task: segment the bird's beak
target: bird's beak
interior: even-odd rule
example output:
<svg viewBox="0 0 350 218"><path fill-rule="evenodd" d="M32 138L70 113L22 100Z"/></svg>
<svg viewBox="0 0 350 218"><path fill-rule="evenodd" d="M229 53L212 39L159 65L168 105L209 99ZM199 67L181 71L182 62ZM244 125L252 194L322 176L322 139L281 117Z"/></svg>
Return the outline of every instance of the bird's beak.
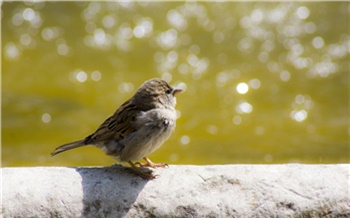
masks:
<svg viewBox="0 0 350 218"><path fill-rule="evenodd" d="M184 90L176 88L173 90L173 93L174 97L177 93L180 93Z"/></svg>

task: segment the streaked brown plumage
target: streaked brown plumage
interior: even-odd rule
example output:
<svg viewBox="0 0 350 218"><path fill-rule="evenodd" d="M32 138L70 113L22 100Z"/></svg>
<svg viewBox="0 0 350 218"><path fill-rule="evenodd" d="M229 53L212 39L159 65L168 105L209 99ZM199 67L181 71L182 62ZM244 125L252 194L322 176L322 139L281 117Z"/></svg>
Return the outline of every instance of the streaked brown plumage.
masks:
<svg viewBox="0 0 350 218"><path fill-rule="evenodd" d="M154 178L155 176L149 173L145 173L138 169L132 161L136 161L143 158L147 164L137 164L141 166L158 167L166 166L163 164L156 164L152 162L146 157L161 146L169 137L175 127L176 115L175 107L176 103L175 95L183 90L174 88L164 81L160 79L152 79L142 84L133 97L128 100L118 108L116 112L104 122L100 126L95 132L84 139L62 145L55 149L51 154L53 156L62 152L72 149L87 145L93 145L103 150L106 154L111 156L120 161L127 162L131 165L134 172L144 178Z"/></svg>

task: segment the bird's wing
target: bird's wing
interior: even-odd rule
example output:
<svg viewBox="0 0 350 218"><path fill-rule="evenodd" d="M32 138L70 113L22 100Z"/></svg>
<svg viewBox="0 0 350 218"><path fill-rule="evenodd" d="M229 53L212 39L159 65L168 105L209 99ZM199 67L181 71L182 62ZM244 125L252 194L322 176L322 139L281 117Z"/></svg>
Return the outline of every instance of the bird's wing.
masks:
<svg viewBox="0 0 350 218"><path fill-rule="evenodd" d="M135 118L140 111L137 107L132 101L129 100L120 106L116 112L103 123L100 126L94 133L87 137L84 141L87 144L95 144L102 141L114 139L119 140L123 138L136 130L135 126L133 125Z"/></svg>

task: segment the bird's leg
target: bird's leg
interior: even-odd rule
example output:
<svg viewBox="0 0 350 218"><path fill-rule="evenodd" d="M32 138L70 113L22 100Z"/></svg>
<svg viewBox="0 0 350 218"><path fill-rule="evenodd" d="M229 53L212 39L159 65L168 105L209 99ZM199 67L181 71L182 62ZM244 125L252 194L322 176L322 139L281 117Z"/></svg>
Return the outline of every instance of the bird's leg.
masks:
<svg viewBox="0 0 350 218"><path fill-rule="evenodd" d="M154 163L149 159L146 157L142 158L146 161L146 164L144 164L137 162L136 164L141 167L149 167L153 168L164 167L169 166L165 163Z"/></svg>
<svg viewBox="0 0 350 218"><path fill-rule="evenodd" d="M138 167L130 161L127 162L131 165L131 168L130 168L133 173L143 178L144 179L152 179L156 178L156 175L154 175L153 176L152 171L145 172L143 171Z"/></svg>

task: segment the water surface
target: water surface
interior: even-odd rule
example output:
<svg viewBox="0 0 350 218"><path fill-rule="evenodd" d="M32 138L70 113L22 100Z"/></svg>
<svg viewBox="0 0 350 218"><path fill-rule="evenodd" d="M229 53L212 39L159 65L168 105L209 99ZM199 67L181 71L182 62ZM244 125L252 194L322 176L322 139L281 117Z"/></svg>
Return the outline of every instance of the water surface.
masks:
<svg viewBox="0 0 350 218"><path fill-rule="evenodd" d="M174 164L288 163L349 163L349 59L350 41L349 24L350 4L346 2L318 3L297 2L293 3L185 2L122 2L2 2L2 25L2 166L69 165L110 165L116 161L91 146L67 152L53 158L48 155L54 148L64 143L84 138L92 132L125 101L129 98L145 80L155 77L163 78L172 84L186 86L186 91L177 97L179 116L176 131L160 150L149 156L153 161Z"/></svg>

